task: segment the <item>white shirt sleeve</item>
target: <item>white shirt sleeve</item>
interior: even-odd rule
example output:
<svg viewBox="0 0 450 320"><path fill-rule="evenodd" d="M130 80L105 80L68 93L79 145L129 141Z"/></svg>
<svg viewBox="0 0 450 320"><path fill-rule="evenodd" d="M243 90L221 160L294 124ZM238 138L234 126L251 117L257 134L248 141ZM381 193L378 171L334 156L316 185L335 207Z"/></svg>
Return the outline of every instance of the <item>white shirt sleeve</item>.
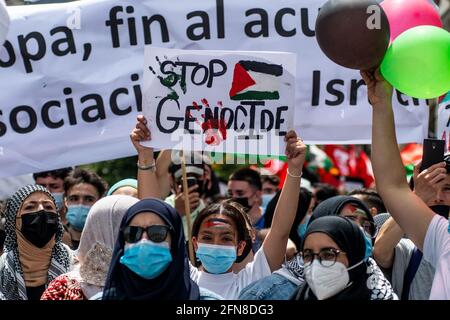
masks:
<svg viewBox="0 0 450 320"><path fill-rule="evenodd" d="M200 271L194 266L192 265L190 261L189 262L190 273L190 277L194 282L198 282L198 279Z"/></svg>
<svg viewBox="0 0 450 320"><path fill-rule="evenodd" d="M241 270L238 274L239 288L242 289L251 283L271 274L271 270L264 252L262 246L256 253L253 261L247 264L244 269Z"/></svg>
<svg viewBox="0 0 450 320"><path fill-rule="evenodd" d="M445 242L448 241L449 234L448 233L448 222L445 218L441 216L436 214L430 222L425 238L423 251L425 261L426 260L435 268L436 268L439 258L441 255L444 248Z"/></svg>

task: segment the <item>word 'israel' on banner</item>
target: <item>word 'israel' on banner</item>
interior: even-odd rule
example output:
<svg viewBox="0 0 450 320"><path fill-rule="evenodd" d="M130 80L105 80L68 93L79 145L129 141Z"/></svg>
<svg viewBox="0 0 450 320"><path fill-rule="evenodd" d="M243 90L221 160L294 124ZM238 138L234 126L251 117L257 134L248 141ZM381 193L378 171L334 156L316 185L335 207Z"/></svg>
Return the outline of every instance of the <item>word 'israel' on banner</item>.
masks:
<svg viewBox="0 0 450 320"><path fill-rule="evenodd" d="M272 52L184 50L159 48L146 45L145 54L143 92L143 113L149 122L152 138L146 145L161 149L200 150L228 153L240 153L258 155L283 155L285 147L284 138L288 130L293 129L295 94L296 55L292 53Z"/></svg>
<svg viewBox="0 0 450 320"><path fill-rule="evenodd" d="M142 112L144 49L146 45L165 48L189 50L281 51L297 53L295 85L295 112L293 123L296 131L307 144L371 144L372 110L367 97L367 88L358 71L344 68L334 63L323 54L317 43L315 25L319 10L326 0L226 0L176 1L176 5L168 5L168 0L85 0L45 5L7 6L10 22L6 41L0 48L0 178L131 156L137 154L129 139L130 132L136 123L136 116ZM394 90L393 101L398 143L422 142L428 133L428 108L425 100L414 99ZM222 89L236 108L245 97L247 90L237 88L230 98L231 86ZM198 68L194 81L201 82L205 68ZM218 104L215 98L205 97L212 108ZM230 77L234 72L234 66L226 73ZM189 71L188 84L193 67L185 67ZM264 100L266 105L271 104L277 100ZM285 117L285 126L291 118ZM4 25L0 24L0 30L5 30Z"/></svg>
<svg viewBox="0 0 450 320"><path fill-rule="evenodd" d="M450 152L450 92L439 99L437 126L437 138L445 140L445 152Z"/></svg>

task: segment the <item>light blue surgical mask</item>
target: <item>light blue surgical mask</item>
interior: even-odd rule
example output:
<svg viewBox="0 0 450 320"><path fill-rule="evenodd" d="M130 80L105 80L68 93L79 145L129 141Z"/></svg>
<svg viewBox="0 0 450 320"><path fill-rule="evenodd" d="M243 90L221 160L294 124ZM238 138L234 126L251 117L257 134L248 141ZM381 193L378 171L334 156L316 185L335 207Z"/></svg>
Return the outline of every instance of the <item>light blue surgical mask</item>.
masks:
<svg viewBox="0 0 450 320"><path fill-rule="evenodd" d="M206 271L213 274L221 274L227 272L231 267L235 261L237 256L236 253L236 247L232 246L215 245L202 243L198 243L198 248L196 252L196 256L198 257Z"/></svg>
<svg viewBox="0 0 450 320"><path fill-rule="evenodd" d="M363 233L365 240L365 256L364 261L366 261L371 257L373 252L372 239L364 230L361 226L360 228Z"/></svg>
<svg viewBox="0 0 450 320"><path fill-rule="evenodd" d="M57 192L53 193L52 194L52 195L55 200L56 205L58 210L60 210L63 206L64 193L62 192L55 193Z"/></svg>
<svg viewBox="0 0 450 320"><path fill-rule="evenodd" d="M172 261L172 257L168 242L156 243L146 239L143 239L138 242L133 244L126 244L124 254L120 259L120 263L124 265L139 276L145 279L154 279L164 272Z"/></svg>
<svg viewBox="0 0 450 320"><path fill-rule="evenodd" d="M310 217L306 217L304 220L304 223L300 223L297 228L297 233L301 239L303 239L307 229L307 227Z"/></svg>
<svg viewBox="0 0 450 320"><path fill-rule="evenodd" d="M68 210L66 214L66 218L70 225L77 231L82 231L84 227L89 211L91 207L83 205L68 205Z"/></svg>
<svg viewBox="0 0 450 320"><path fill-rule="evenodd" d="M262 197L262 202L261 207L265 209L269 203L273 198L276 195L274 194L263 194Z"/></svg>

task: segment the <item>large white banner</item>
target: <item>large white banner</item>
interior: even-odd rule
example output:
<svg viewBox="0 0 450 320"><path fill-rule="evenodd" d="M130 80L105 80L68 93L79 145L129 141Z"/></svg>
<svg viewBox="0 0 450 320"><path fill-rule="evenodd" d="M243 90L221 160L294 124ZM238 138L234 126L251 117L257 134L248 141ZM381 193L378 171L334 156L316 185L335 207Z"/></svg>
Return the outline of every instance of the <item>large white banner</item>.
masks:
<svg viewBox="0 0 450 320"><path fill-rule="evenodd" d="M296 64L296 55L291 53L205 50L186 50L159 48L152 46L145 46L143 113L147 120L152 134L152 141L145 143L150 146L163 149L191 150L226 153L239 153L257 155L285 155L284 137L289 130L294 129L293 121L294 115Z"/></svg>
<svg viewBox="0 0 450 320"><path fill-rule="evenodd" d="M255 0L251 1L231 0L197 0L193 1L139 0L134 1L87 0L55 5L20 6L8 8L11 20L8 38L0 54L0 177L32 172L127 156L135 154L128 135L135 123L135 117L141 110L144 44L169 48L190 49L293 52L297 54L296 100L295 129L307 143L369 143L371 134L371 110L367 101L366 90L358 72L340 67L328 60L320 50L315 39L314 26L319 7L326 1L308 0ZM422 140L427 132L428 112L424 102L394 94L398 140L402 143Z"/></svg>
<svg viewBox="0 0 450 320"><path fill-rule="evenodd" d="M9 18L6 7L5 2L2 0L0 0L0 46L5 41L7 34L9 26Z"/></svg>

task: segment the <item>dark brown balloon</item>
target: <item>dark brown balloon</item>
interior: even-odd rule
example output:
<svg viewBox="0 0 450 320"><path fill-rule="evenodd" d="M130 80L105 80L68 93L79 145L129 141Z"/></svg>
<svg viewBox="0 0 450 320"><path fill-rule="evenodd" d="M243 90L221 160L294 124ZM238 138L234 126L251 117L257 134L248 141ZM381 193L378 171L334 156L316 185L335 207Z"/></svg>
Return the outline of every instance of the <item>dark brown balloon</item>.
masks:
<svg viewBox="0 0 450 320"><path fill-rule="evenodd" d="M320 10L315 26L317 42L326 56L339 65L352 69L365 70L379 66L388 48L390 36L388 19L383 10L376 0L329 0ZM367 22L376 22L373 18L375 12L379 12L379 28L369 28ZM370 7L368 12L368 6L376 6L375 11ZM369 26L373 27L373 24L369 23Z"/></svg>

